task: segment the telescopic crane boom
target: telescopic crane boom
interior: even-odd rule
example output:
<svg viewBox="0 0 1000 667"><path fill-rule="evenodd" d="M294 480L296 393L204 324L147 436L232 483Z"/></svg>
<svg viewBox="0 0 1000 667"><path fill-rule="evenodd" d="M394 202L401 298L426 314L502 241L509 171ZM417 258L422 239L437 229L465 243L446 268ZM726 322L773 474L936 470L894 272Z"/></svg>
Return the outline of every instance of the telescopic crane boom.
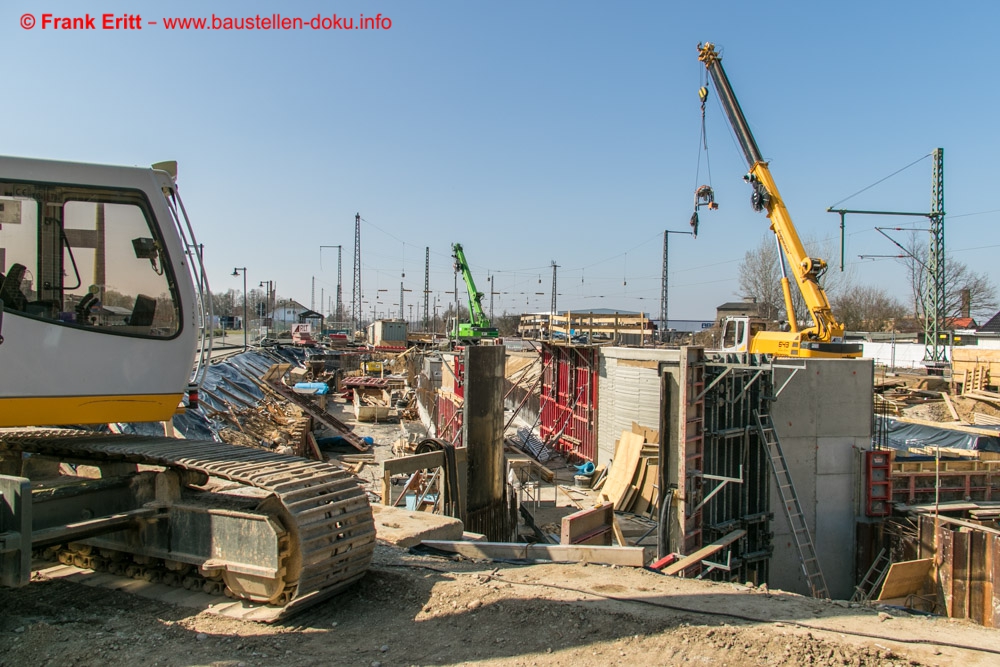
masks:
<svg viewBox="0 0 1000 667"><path fill-rule="evenodd" d="M792 302L788 278L784 274L784 261L779 257L782 267L782 286L790 331L759 331L749 340L748 351L752 353L802 357L858 357L862 353L860 344L844 343L844 326L835 319L826 294L819 281L828 266L823 259L808 256L775 184L767 163L762 157L713 44L699 44L699 60L704 63L716 87L721 104L732 127L749 168L744 178L753 188L751 202L754 210L765 210L781 251L787 257L794 277L812 318L813 326L799 330L797 324Z"/></svg>

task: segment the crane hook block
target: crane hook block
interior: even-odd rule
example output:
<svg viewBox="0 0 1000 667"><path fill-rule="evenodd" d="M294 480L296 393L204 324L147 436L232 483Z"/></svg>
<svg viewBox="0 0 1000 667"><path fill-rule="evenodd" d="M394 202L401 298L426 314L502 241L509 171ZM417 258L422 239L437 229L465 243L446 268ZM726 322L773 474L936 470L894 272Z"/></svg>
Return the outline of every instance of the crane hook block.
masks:
<svg viewBox="0 0 1000 667"><path fill-rule="evenodd" d="M702 185L697 188L695 194L695 210L703 206L707 206L711 210L718 210L718 205L714 199L714 191L710 185Z"/></svg>
<svg viewBox="0 0 1000 667"><path fill-rule="evenodd" d="M708 94L708 88L703 86L699 88L698 94L701 101L703 104L707 100Z"/></svg>

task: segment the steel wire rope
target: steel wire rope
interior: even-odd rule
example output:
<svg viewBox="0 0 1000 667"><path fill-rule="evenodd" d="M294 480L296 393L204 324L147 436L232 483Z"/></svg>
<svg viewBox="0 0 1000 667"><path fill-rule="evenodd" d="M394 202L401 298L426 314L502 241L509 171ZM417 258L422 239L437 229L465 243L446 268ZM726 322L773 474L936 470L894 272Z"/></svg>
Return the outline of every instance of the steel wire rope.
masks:
<svg viewBox="0 0 1000 667"><path fill-rule="evenodd" d="M535 582L525 582L515 581L499 576L499 572L493 571L487 576L514 585L548 588L624 603L634 603L704 616L731 618L751 623L766 624L781 623L809 630L860 637L904 644L915 644L947 647L981 653L1000 655L1000 650L952 642L940 641L924 638L903 638L840 628L831 628L794 620L781 618L775 619L759 618L731 612L715 611L693 608L646 599L611 595L565 586ZM423 569L450 575L481 576L482 572L456 572L427 565L410 563L386 563L384 567ZM526 567L534 564L500 559L493 561L520 567Z"/></svg>
<svg viewBox="0 0 1000 667"><path fill-rule="evenodd" d="M927 158L931 157L931 152L923 156L866 187L836 202L827 208L832 208L876 186Z"/></svg>

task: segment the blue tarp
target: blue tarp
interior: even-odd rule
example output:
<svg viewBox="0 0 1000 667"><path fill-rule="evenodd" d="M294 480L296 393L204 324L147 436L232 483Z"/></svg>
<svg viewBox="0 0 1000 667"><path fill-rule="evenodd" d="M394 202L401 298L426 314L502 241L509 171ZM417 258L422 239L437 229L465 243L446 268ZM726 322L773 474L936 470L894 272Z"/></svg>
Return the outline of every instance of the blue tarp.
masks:
<svg viewBox="0 0 1000 667"><path fill-rule="evenodd" d="M885 431L886 437L885 445L894 449L907 449L911 447L946 447L993 452L1000 452L1000 427L976 426L977 430L996 430L998 435L990 436L949 428L904 422L893 418L876 415L875 432L879 434Z"/></svg>

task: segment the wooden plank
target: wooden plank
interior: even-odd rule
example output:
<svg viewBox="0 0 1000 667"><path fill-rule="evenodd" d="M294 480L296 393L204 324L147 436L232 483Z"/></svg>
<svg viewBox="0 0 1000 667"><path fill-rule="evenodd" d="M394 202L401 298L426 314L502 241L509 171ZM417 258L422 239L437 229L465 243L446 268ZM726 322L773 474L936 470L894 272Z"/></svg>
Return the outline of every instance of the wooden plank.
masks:
<svg viewBox="0 0 1000 667"><path fill-rule="evenodd" d="M722 538L700 549L694 553L667 567L663 572L667 575L675 575L690 567L699 563L704 559L716 553L737 540L746 535L746 530L740 529L729 533Z"/></svg>
<svg viewBox="0 0 1000 667"><path fill-rule="evenodd" d="M582 509L583 507L579 501L572 496L567 488L563 485L557 485L557 488L569 499L573 506L577 507L578 509Z"/></svg>
<svg viewBox="0 0 1000 667"><path fill-rule="evenodd" d="M643 437L647 444L658 445L659 441L659 434L658 430L643 426L632 420L631 426L632 432Z"/></svg>
<svg viewBox="0 0 1000 667"><path fill-rule="evenodd" d="M951 414L953 418L956 422L962 422L962 420L953 404L949 395L947 392L940 392L946 406Z"/></svg>
<svg viewBox="0 0 1000 667"><path fill-rule="evenodd" d="M633 501L628 510L638 515L642 515L648 508L648 504L643 495L643 490L650 475L649 459L644 457L640 459L639 470L636 480L636 485L637 492Z"/></svg>
<svg viewBox="0 0 1000 667"><path fill-rule="evenodd" d="M922 593L928 583L933 562L932 558L893 563L888 571L877 599L884 600Z"/></svg>
<svg viewBox="0 0 1000 667"><path fill-rule="evenodd" d="M445 465L445 455L443 451L433 451L427 453L385 460L382 464L385 472L391 474L405 474L440 467Z"/></svg>
<svg viewBox="0 0 1000 667"><path fill-rule="evenodd" d="M957 525L996 535L1000 535L1000 530L973 523L973 522L941 515L937 517L939 522Z"/></svg>
<svg viewBox="0 0 1000 667"><path fill-rule="evenodd" d="M643 547L523 544L516 543L476 542L426 540L422 543L431 548L462 555L469 558L543 560L558 562L580 562L637 567L642 567L644 563Z"/></svg>
<svg viewBox="0 0 1000 667"><path fill-rule="evenodd" d="M659 480L659 465L651 459L647 461L647 469L643 485L640 489L640 499L636 501L634 512L640 515L645 515L649 510L649 508L656 505L656 492Z"/></svg>
<svg viewBox="0 0 1000 667"><path fill-rule="evenodd" d="M311 431L307 433L307 442L312 453L315 458L320 461L325 461L326 459L319 447L316 439L313 433Z"/></svg>
<svg viewBox="0 0 1000 667"><path fill-rule="evenodd" d="M560 544L611 544L611 529L614 512L609 502L590 509L584 509L562 518L561 523Z"/></svg>
<svg viewBox="0 0 1000 667"><path fill-rule="evenodd" d="M627 541L624 536L622 530L615 514L612 512L611 519L612 517L612 527L615 538L619 546L625 547L629 546Z"/></svg>
<svg viewBox="0 0 1000 667"><path fill-rule="evenodd" d="M628 511L628 509L637 495L638 495L638 491L635 486L630 484L615 505L615 509L619 511Z"/></svg>
<svg viewBox="0 0 1000 667"><path fill-rule="evenodd" d="M550 483L554 480L555 476L554 472L539 462L533 457L522 449L518 447L508 438L504 440L506 450L510 450L510 452L504 452L509 462L519 462L526 461L541 477L545 481Z"/></svg>
<svg viewBox="0 0 1000 667"><path fill-rule="evenodd" d="M642 501L641 491L645 482L648 471L648 459L642 456L637 467L637 471L633 485L636 490L635 494L630 497L628 504L622 509L635 513L639 513L636 509L637 505Z"/></svg>
<svg viewBox="0 0 1000 667"><path fill-rule="evenodd" d="M507 463L516 470L527 468L530 474L534 473L538 478L548 483L552 483L555 477L554 473L549 469L542 465L532 459L510 458L508 454Z"/></svg>
<svg viewBox="0 0 1000 667"><path fill-rule="evenodd" d="M604 486L603 495L611 502L617 505L633 480L639 460L643 443L643 437L623 430L615 458L612 463L607 481Z"/></svg>

